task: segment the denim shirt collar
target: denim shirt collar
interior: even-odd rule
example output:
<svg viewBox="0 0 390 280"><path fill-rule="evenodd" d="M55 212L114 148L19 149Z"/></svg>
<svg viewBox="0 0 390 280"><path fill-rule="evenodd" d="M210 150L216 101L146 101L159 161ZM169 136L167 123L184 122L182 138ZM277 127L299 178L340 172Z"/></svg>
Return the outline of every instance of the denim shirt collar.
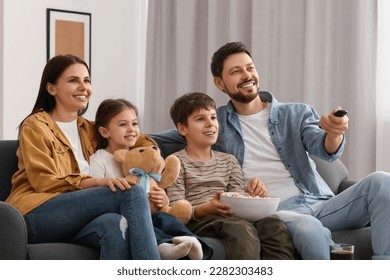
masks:
<svg viewBox="0 0 390 280"><path fill-rule="evenodd" d="M278 102L269 91L259 91L259 96L262 102L271 103L272 105L270 115L270 122L274 124L278 124L278 117L277 108L279 103ZM238 117L234 109L233 103L229 100L226 107L229 122L235 127L237 131L241 133L241 129L239 123Z"/></svg>

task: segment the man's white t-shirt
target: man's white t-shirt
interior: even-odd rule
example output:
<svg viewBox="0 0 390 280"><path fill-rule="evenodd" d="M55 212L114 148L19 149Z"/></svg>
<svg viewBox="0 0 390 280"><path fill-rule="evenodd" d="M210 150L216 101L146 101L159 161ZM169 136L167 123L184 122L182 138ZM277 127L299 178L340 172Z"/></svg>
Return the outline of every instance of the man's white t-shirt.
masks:
<svg viewBox="0 0 390 280"><path fill-rule="evenodd" d="M242 168L243 168L245 186L251 178L257 177L263 180L264 183L270 196L280 197L281 201L301 193L299 189L295 184L290 172L285 168L275 147L271 140L268 128L269 120L270 108L268 107L260 112L252 115L241 115L237 114L240 121L245 148L245 155Z"/></svg>

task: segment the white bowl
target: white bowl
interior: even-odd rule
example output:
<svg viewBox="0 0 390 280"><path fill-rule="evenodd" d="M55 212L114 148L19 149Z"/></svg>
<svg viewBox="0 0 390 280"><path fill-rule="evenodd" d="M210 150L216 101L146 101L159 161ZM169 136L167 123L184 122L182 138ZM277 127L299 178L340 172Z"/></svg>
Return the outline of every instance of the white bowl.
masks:
<svg viewBox="0 0 390 280"><path fill-rule="evenodd" d="M263 218L271 215L275 213L278 207L280 201L280 197L268 197L262 198L258 197L252 198L254 197L247 196L233 192L226 192L220 195L220 201L229 205L230 205L232 211L234 216L247 220L250 222L255 222Z"/></svg>

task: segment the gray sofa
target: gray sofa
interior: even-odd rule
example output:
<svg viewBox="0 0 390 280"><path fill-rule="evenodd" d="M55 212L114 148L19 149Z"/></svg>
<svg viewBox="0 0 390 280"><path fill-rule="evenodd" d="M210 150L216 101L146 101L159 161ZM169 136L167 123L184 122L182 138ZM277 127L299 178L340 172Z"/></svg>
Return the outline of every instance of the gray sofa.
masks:
<svg viewBox="0 0 390 280"><path fill-rule="evenodd" d="M0 259L15 260L27 259L56 260L99 259L99 251L88 247L82 246L76 244L60 243L28 244L26 226L22 215L11 205L4 202L8 196L11 188L11 177L17 169L17 159L16 154L17 144L17 140L0 140L0 244ZM371 259L372 254L371 245L371 229L368 227L363 229L338 232L332 233L335 242L342 242L355 244L355 259ZM343 190L354 182L347 179L348 173L344 165L339 161L332 163L325 162L318 159L314 159L320 173L336 193ZM213 259L225 259L226 256L222 241L216 238L206 238L210 244L214 249ZM182 148L180 145L171 144L160 147L164 156Z"/></svg>

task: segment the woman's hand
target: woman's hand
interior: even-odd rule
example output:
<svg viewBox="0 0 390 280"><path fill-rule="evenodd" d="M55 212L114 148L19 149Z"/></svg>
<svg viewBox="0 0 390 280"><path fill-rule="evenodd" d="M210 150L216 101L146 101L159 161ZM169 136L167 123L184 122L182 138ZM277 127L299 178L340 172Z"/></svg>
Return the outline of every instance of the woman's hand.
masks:
<svg viewBox="0 0 390 280"><path fill-rule="evenodd" d="M80 186L85 189L88 188L96 187L101 186L107 186L112 192L116 192L117 188L123 191L131 188L131 184L136 184L136 182L132 180L124 178L89 178L81 180Z"/></svg>
<svg viewBox="0 0 390 280"><path fill-rule="evenodd" d="M161 187L156 186L148 193L150 201L158 207L160 208L166 205L168 205L169 201L168 197L164 189L160 188Z"/></svg>
<svg viewBox="0 0 390 280"><path fill-rule="evenodd" d="M246 191L248 193L253 197L257 196L261 197L265 197L269 194L267 194L267 189L264 184L264 182L260 179L255 177L249 180Z"/></svg>
<svg viewBox="0 0 390 280"><path fill-rule="evenodd" d="M105 182L101 185L107 185L105 186L109 187L112 192L116 192L117 189L119 189L122 191L127 190L131 188L131 184L135 184L134 180L129 182L126 178L103 178L101 179L105 179Z"/></svg>

